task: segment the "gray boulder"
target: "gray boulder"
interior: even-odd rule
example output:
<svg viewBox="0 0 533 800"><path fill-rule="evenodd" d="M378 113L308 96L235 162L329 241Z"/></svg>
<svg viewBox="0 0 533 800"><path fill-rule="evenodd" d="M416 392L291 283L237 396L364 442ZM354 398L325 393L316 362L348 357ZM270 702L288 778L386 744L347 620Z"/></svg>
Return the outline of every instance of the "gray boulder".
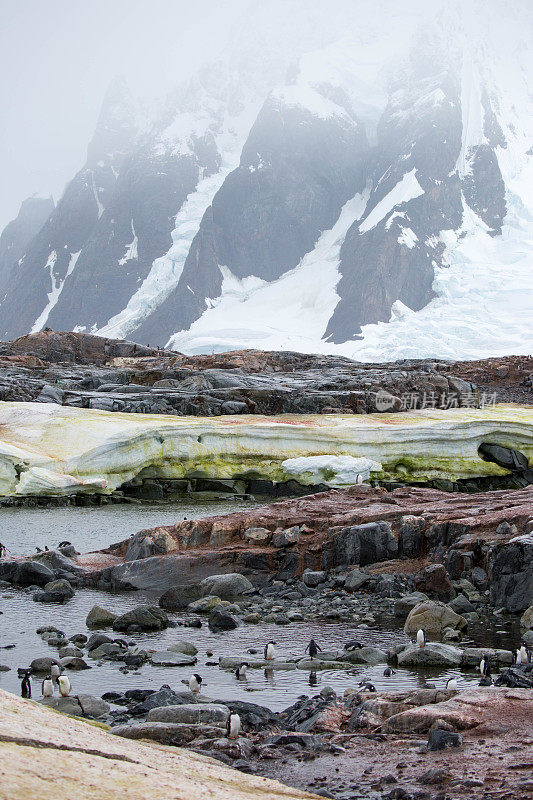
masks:
<svg viewBox="0 0 533 800"><path fill-rule="evenodd" d="M521 617L520 622L521 628L526 631L533 629L533 605L530 605L524 612Z"/></svg>
<svg viewBox="0 0 533 800"><path fill-rule="evenodd" d="M0 563L0 579L17 586L39 586L43 587L48 583L54 580L55 576L53 571L48 567L42 564L31 561L9 561Z"/></svg>
<svg viewBox="0 0 533 800"><path fill-rule="evenodd" d="M253 589L252 583L244 576L238 573L229 573L227 574L213 575L201 581L200 586L202 596L216 596L222 599L231 599Z"/></svg>
<svg viewBox="0 0 533 800"><path fill-rule="evenodd" d="M33 600L37 602L50 603L63 603L70 599L74 596L74 591L68 580L60 579L47 583L42 591L36 592L33 596Z"/></svg>
<svg viewBox="0 0 533 800"><path fill-rule="evenodd" d="M161 609L155 606L140 606L116 618L112 625L114 631L128 631L129 628L136 627L144 631L164 630L168 625L168 619L166 613Z"/></svg>
<svg viewBox="0 0 533 800"><path fill-rule="evenodd" d="M238 627L239 623L231 614L224 609L217 606L211 612L208 621L209 629L213 632L217 632L229 630L232 630Z"/></svg>
<svg viewBox="0 0 533 800"><path fill-rule="evenodd" d="M404 625L404 632L407 634L415 634L420 629L424 629L426 633L440 635L446 627L461 630L467 627L467 621L461 616L457 614L445 604L437 601L426 601L419 604L412 609L409 614Z"/></svg>
<svg viewBox="0 0 533 800"><path fill-rule="evenodd" d="M179 747L187 744L200 736L211 739L220 736L220 726L180 724L176 723L145 722L132 725L116 726L109 731L114 735L135 740L149 739L163 745Z"/></svg>
<svg viewBox="0 0 533 800"><path fill-rule="evenodd" d="M196 664L197 659L193 656L178 652L168 651L160 651L151 654L150 659L151 663L155 666L177 667L186 666L191 666Z"/></svg>
<svg viewBox="0 0 533 800"><path fill-rule="evenodd" d="M176 587L168 590L160 597L159 602L160 607L167 611L177 611L186 609L191 603L201 598L201 590L199 585L192 585L190 586Z"/></svg>
<svg viewBox="0 0 533 800"><path fill-rule="evenodd" d="M290 528L278 533L274 533L272 537L272 544L274 547L281 548L288 547L298 543L300 537L298 525Z"/></svg>
<svg viewBox="0 0 533 800"><path fill-rule="evenodd" d="M49 674L52 665L60 666L59 660L53 658L47 657L40 657L35 659L31 662L30 667L33 673L42 674Z"/></svg>
<svg viewBox="0 0 533 800"><path fill-rule="evenodd" d="M117 617L117 615L95 604L90 610L86 618L86 624L88 628L98 629L101 628L111 627Z"/></svg>
<svg viewBox="0 0 533 800"><path fill-rule="evenodd" d="M396 600L394 604L394 610L395 616L402 617L407 617L410 611L416 606L423 602L424 602L430 599L422 592L412 592Z"/></svg>
<svg viewBox="0 0 533 800"><path fill-rule="evenodd" d="M411 645L407 647L398 654L398 666L457 666L461 664L462 658L462 651L454 646L437 642L428 642L423 648L416 645Z"/></svg>
<svg viewBox="0 0 533 800"><path fill-rule="evenodd" d="M469 613L475 611L475 608L465 595L459 593L452 601L448 603L449 608L450 608L458 614L464 614Z"/></svg>
<svg viewBox="0 0 533 800"><path fill-rule="evenodd" d="M326 573L323 571L318 571L306 570L302 576L302 580L305 585L309 587L314 588L326 580Z"/></svg>
<svg viewBox="0 0 533 800"><path fill-rule="evenodd" d="M361 588L371 580L372 576L362 570L354 569L348 573L344 584L344 588L349 591L356 591Z"/></svg>
<svg viewBox="0 0 533 800"><path fill-rule="evenodd" d="M373 647L362 647L352 651L345 651L339 656L340 660L355 663L375 665L387 662L387 655L385 652Z"/></svg>
<svg viewBox="0 0 533 800"><path fill-rule="evenodd" d="M533 532L515 538L510 542L495 548L491 552L489 558L489 572L491 576L490 596L492 605L504 608L512 613L524 613L532 603L533 593Z"/></svg>
<svg viewBox="0 0 533 800"><path fill-rule="evenodd" d="M198 650L193 643L184 641L180 641L175 644L169 646L167 649L172 652L183 653L190 656L197 656Z"/></svg>

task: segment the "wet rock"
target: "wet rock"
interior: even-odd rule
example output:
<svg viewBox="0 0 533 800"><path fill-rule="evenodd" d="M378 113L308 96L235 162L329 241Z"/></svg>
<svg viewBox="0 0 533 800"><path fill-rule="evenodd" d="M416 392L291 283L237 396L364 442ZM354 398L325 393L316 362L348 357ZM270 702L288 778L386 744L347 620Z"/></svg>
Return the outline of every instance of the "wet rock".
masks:
<svg viewBox="0 0 533 800"><path fill-rule="evenodd" d="M81 670L90 669L90 667L83 658L74 656L68 656L60 659L60 663L63 668L71 670Z"/></svg>
<svg viewBox="0 0 533 800"><path fill-rule="evenodd" d="M191 656L197 656L198 650L195 645L190 642L180 641L172 645L167 648L170 652L174 652L181 653Z"/></svg>
<svg viewBox="0 0 533 800"><path fill-rule="evenodd" d="M201 591L203 596L215 596L224 599L230 599L241 595L253 589L252 583L244 576L238 573L228 573L230 574L213 575L201 581L200 585Z"/></svg>
<svg viewBox="0 0 533 800"><path fill-rule="evenodd" d="M386 522L370 522L346 528L338 534L334 542L334 560L336 565L344 565L357 564L364 565L396 558L398 547L390 525Z"/></svg>
<svg viewBox="0 0 533 800"><path fill-rule="evenodd" d="M526 672L525 665L518 667L511 667L502 672L495 682L494 682L496 686L506 686L512 688L524 688L529 689L533 688L533 672Z"/></svg>
<svg viewBox="0 0 533 800"><path fill-rule="evenodd" d="M416 606L423 602L424 602L430 599L422 592L412 592L396 600L394 604L394 610L395 616L402 617L407 617L410 611Z"/></svg>
<svg viewBox="0 0 533 800"><path fill-rule="evenodd" d="M439 600L445 602L450 600L454 594L453 589L445 568L442 564L432 564L422 570L414 576L414 585L416 590L424 593L430 597L435 597Z"/></svg>
<svg viewBox="0 0 533 800"><path fill-rule="evenodd" d="M211 611L208 622L209 629L213 632L232 630L238 627L239 623L231 614L222 608L216 607Z"/></svg>
<svg viewBox="0 0 533 800"><path fill-rule="evenodd" d="M150 654L150 662L155 666L177 667L186 666L191 666L196 664L197 659L193 656L187 655L183 653L168 651L161 651Z"/></svg>
<svg viewBox="0 0 533 800"><path fill-rule="evenodd" d="M125 560L128 561L143 559L153 556L164 555L179 549L179 543L168 531L163 528L158 528L154 530L144 530L137 533L132 536L129 541L126 553ZM143 499L162 499L164 495L162 487L158 486L161 494L161 497L140 498ZM145 489L148 481L143 481L143 489Z"/></svg>
<svg viewBox="0 0 533 800"><path fill-rule="evenodd" d="M89 653L104 644L108 644L113 643L113 639L107 635L99 633L95 633L90 636L86 643L86 647Z"/></svg>
<svg viewBox="0 0 533 800"><path fill-rule="evenodd" d="M446 644L435 642L428 642L423 648L416 645L408 646L398 654L398 666L456 666L462 663L462 651L458 648Z"/></svg>
<svg viewBox="0 0 533 800"><path fill-rule="evenodd" d="M446 627L462 630L467 627L467 621L443 603L431 601L426 601L414 607L410 612L404 625L404 630L406 634L415 634L419 629L423 629L429 634L435 634L440 635Z"/></svg>
<svg viewBox="0 0 533 800"><path fill-rule="evenodd" d="M61 666L59 660L48 657L40 657L35 659L31 662L30 667L33 673L40 674L49 674L52 665Z"/></svg>
<svg viewBox="0 0 533 800"><path fill-rule="evenodd" d="M219 605L222 603L221 598L214 596L207 596L200 599L189 604L188 609L190 611L193 613L209 613Z"/></svg>
<svg viewBox="0 0 533 800"><path fill-rule="evenodd" d="M86 616L86 624L88 628L102 628L111 627L118 616L112 612L97 605L94 605Z"/></svg>
<svg viewBox="0 0 533 800"><path fill-rule="evenodd" d="M89 654L92 659L98 660L108 658L114 659L115 657L124 652L122 647L118 644L110 642L112 643L104 643L97 647L91 650Z"/></svg>
<svg viewBox="0 0 533 800"><path fill-rule="evenodd" d="M168 626L168 619L166 613L161 609L155 606L140 606L116 618L112 625L114 631L126 631L133 627L139 630L145 631L162 630Z"/></svg>
<svg viewBox="0 0 533 800"><path fill-rule="evenodd" d="M159 606L167 611L177 611L184 610L192 603L200 599L201 595L201 588L197 585L185 586L168 589L159 599Z"/></svg>
<svg viewBox="0 0 533 800"><path fill-rule="evenodd" d="M368 664L373 665L387 663L387 654L383 651L377 648L371 647L362 647L352 651L344 652L340 655L340 660L358 664Z"/></svg>
<svg viewBox="0 0 533 800"><path fill-rule="evenodd" d="M427 747L428 751L433 751L440 750L452 747L460 747L462 744L462 737L459 733L451 732L439 729L430 730Z"/></svg>
<svg viewBox="0 0 533 800"><path fill-rule="evenodd" d="M154 709L149 712L147 718L147 722L179 723L192 725L201 724L224 725L229 714L229 710L227 706L211 703L199 703L195 704L182 704L173 706L171 705Z"/></svg>
<svg viewBox="0 0 533 800"><path fill-rule="evenodd" d="M183 746L188 744L200 735L212 738L220 737L220 727L207 725L195 726L188 724L153 722L145 722L129 725L113 727L110 731L113 735L131 739L148 739L164 745L177 746Z"/></svg>
<svg viewBox="0 0 533 800"><path fill-rule="evenodd" d="M356 591L358 590L371 581L372 577L370 574L358 569L354 569L348 573L345 580L344 587L347 591Z"/></svg>
<svg viewBox="0 0 533 800"><path fill-rule="evenodd" d="M4 580L13 585L26 587L35 586L42 587L54 580L54 572L46 566L37 562L29 561L9 561L0 563L0 579Z"/></svg>
<svg viewBox="0 0 533 800"><path fill-rule="evenodd" d="M450 608L458 614L461 615L475 611L475 608L465 595L459 593L452 601L448 603L449 608Z"/></svg>
<svg viewBox="0 0 533 800"><path fill-rule="evenodd" d="M58 652L59 658L61 659L69 657L83 657L83 652L81 649L74 646L67 646L62 648Z"/></svg>
<svg viewBox="0 0 533 800"><path fill-rule="evenodd" d="M513 613L523 613L530 606L533 595L533 533L514 538L511 542L494 548L491 552L489 558L489 571L491 578L490 594L491 602L495 607L502 607Z"/></svg>
<svg viewBox="0 0 533 800"><path fill-rule="evenodd" d="M74 595L74 591L68 580L60 579L47 583L42 591L36 592L33 596L34 602L51 603L57 603L61 604L72 598Z"/></svg>
<svg viewBox="0 0 533 800"><path fill-rule="evenodd" d="M278 533L274 533L272 537L272 545L277 548L284 548L298 543L300 537L299 528L297 525Z"/></svg>

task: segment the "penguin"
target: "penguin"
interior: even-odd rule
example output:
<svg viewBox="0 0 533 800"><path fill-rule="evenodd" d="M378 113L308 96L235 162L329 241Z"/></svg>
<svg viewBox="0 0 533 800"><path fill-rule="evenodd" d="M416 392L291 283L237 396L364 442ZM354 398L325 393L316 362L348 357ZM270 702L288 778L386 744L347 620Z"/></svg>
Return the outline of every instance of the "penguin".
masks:
<svg viewBox="0 0 533 800"><path fill-rule="evenodd" d="M513 664L520 666L522 663L522 656L521 649L519 649L513 652Z"/></svg>
<svg viewBox="0 0 533 800"><path fill-rule="evenodd" d="M376 692L376 687L371 682L367 681L360 681L359 686L363 688L363 690L371 692Z"/></svg>
<svg viewBox="0 0 533 800"><path fill-rule="evenodd" d="M363 483L363 477L361 473L360 472L357 476L356 483L360 485L361 484Z"/></svg>
<svg viewBox="0 0 533 800"><path fill-rule="evenodd" d="M54 684L58 684L58 679L61 673L61 669L59 665L57 664L52 664L50 668L50 672L51 678Z"/></svg>
<svg viewBox="0 0 533 800"><path fill-rule="evenodd" d="M247 667L250 665L246 662L242 662L237 668L235 671L236 678L239 680L245 679L246 677L246 673Z"/></svg>
<svg viewBox="0 0 533 800"><path fill-rule="evenodd" d="M312 686L316 686L318 683L317 673L315 671L311 671L309 677L309 685Z"/></svg>
<svg viewBox="0 0 533 800"><path fill-rule="evenodd" d="M491 670L489 656L486 654L484 654L481 661L479 665L479 670L482 677L491 677Z"/></svg>
<svg viewBox="0 0 533 800"><path fill-rule="evenodd" d="M241 719L238 713L234 711L230 711L230 713L227 719L226 727L227 737L231 739L235 739L238 738L241 728Z"/></svg>
<svg viewBox="0 0 533 800"><path fill-rule="evenodd" d="M22 678L21 687L21 696L26 699L30 699L32 695L31 688L31 683L27 674Z"/></svg>
<svg viewBox="0 0 533 800"><path fill-rule="evenodd" d="M383 674L385 677L389 677L395 674L395 670L389 667L386 667Z"/></svg>
<svg viewBox="0 0 533 800"><path fill-rule="evenodd" d="M66 541L61 541L58 546L58 548L67 547L65 546L70 546L73 544L69 541L68 541L64 540Z"/></svg>
<svg viewBox="0 0 533 800"><path fill-rule="evenodd" d="M113 642L114 643L125 649L129 648L128 647L128 643L123 639L119 639L114 639Z"/></svg>
<svg viewBox="0 0 533 800"><path fill-rule="evenodd" d="M457 690L458 688L457 679L455 678L449 678L446 683L446 689L449 690Z"/></svg>
<svg viewBox="0 0 533 800"><path fill-rule="evenodd" d="M58 678L59 693L63 697L68 697L71 691L71 684L69 678L63 675Z"/></svg>
<svg viewBox="0 0 533 800"><path fill-rule="evenodd" d="M264 660L270 660L268 661L274 660L275 656L275 649L274 645L277 644L272 640L265 645L264 652Z"/></svg>
<svg viewBox="0 0 533 800"><path fill-rule="evenodd" d="M530 657L530 653L528 647L524 644L526 643L522 643L520 650L521 662L522 664L526 664L529 663Z"/></svg>
<svg viewBox="0 0 533 800"><path fill-rule="evenodd" d="M193 693L199 693L202 685L203 681L202 677L197 674L192 674L187 683L188 683L189 690Z"/></svg>
<svg viewBox="0 0 533 800"><path fill-rule="evenodd" d="M363 648L363 644L355 640L351 640L344 645L344 650L347 651L352 651Z"/></svg>
<svg viewBox="0 0 533 800"><path fill-rule="evenodd" d="M317 656L318 652L323 649L316 643L314 639L311 639L305 651L305 653L309 652L310 659L314 659Z"/></svg>
<svg viewBox="0 0 533 800"><path fill-rule="evenodd" d="M252 654L253 655L257 654L257 649L252 648L248 648L247 651L248 654Z"/></svg>
<svg viewBox="0 0 533 800"><path fill-rule="evenodd" d="M37 546L36 547L35 549L37 553L39 553L43 552L41 548Z"/></svg>
<svg viewBox="0 0 533 800"><path fill-rule="evenodd" d="M54 694L54 685L51 676L47 676L42 682L42 697L52 697Z"/></svg>
<svg viewBox="0 0 533 800"><path fill-rule="evenodd" d="M416 641L417 645L421 648L425 646L426 642L426 633L424 629L418 629L416 637Z"/></svg>

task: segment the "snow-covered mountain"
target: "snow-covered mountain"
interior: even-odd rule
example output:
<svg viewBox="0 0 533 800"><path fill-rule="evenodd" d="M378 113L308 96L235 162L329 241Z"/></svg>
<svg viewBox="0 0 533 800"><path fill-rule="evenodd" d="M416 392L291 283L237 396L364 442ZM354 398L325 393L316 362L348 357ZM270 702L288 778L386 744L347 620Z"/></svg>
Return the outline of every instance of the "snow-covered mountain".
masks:
<svg viewBox="0 0 533 800"><path fill-rule="evenodd" d="M0 310L0 337L7 338L43 328L89 331L194 352L250 347L339 353L367 361L419 356L468 357L532 352L531 319L533 291L533 156L532 21L523 0L510 2L505 19L494 20L495 3L447 3L408 24L403 13L391 14L385 27L372 18L339 34L321 32L297 50L272 53L248 41L241 53L207 66L149 113L134 100L121 80L111 84L85 164L6 278Z"/></svg>

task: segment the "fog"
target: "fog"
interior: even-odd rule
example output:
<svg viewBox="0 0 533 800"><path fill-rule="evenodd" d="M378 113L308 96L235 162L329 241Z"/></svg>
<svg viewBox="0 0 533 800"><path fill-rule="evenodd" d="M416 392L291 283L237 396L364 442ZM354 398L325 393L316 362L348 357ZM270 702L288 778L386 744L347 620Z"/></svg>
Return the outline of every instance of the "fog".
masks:
<svg viewBox="0 0 533 800"><path fill-rule="evenodd" d="M66 183L85 162L86 150L106 88L114 75L123 74L136 96L161 97L175 85L192 74L201 64L232 53L261 52L270 60L319 46L365 24L371 36L372 29L390 25L393 17L407 27L437 13L438 8L456 0L408 0L400 5L394 0L178 0L30 0L3 0L0 40L2 125L0 129L0 172L3 181L0 196L0 229L17 214L21 201L34 193L42 196L53 195L56 202ZM486 13L493 1L463 0L461 5L481 8ZM512 6L526 0L508 0ZM507 4L496 3L500 10Z"/></svg>

